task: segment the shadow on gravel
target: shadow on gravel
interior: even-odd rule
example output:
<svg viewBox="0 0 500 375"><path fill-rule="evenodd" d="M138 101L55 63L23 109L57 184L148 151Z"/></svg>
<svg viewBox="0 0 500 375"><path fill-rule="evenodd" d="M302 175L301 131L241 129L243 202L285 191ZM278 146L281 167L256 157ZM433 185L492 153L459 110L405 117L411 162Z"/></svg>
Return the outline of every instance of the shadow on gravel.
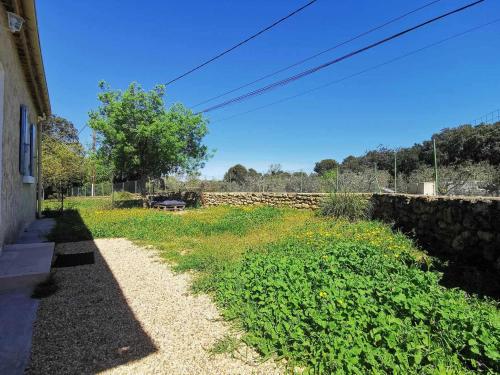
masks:
<svg viewBox="0 0 500 375"><path fill-rule="evenodd" d="M120 287L92 239L91 233L86 227L77 211L65 211L63 215L58 217L56 227L51 235L51 240L57 241L56 252L65 254L93 252L95 264L58 268L54 275L54 281L57 285L57 292L41 300L34 332L31 361L27 370L27 374L96 373L122 365L145 357L157 351L151 339L143 330L126 301Z"/></svg>

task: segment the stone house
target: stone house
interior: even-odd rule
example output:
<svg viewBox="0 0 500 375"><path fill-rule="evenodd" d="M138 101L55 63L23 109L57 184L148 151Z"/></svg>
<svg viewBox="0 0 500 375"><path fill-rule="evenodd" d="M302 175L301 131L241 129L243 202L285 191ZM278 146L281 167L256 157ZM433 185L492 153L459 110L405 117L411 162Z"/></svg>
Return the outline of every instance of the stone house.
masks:
<svg viewBox="0 0 500 375"><path fill-rule="evenodd" d="M51 110L42 58L34 0L0 0L0 188L0 252L3 245L14 241L20 231L36 218L37 212L41 207L38 183L41 179L40 134L38 122L45 116L50 115Z"/></svg>

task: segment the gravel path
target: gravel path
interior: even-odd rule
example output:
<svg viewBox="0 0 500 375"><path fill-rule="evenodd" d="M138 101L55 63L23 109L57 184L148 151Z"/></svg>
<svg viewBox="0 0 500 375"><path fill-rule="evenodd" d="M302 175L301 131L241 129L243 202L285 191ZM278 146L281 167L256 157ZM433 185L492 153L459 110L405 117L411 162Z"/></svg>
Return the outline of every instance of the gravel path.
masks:
<svg viewBox="0 0 500 375"><path fill-rule="evenodd" d="M27 372L31 374L89 374L93 373L126 374L274 374L281 373L271 361L255 365L255 354L248 349L239 350L246 359L234 358L227 354L211 356L207 350L219 339L230 331L226 323L222 322L215 306L206 295L195 296L189 293L190 276L186 274L174 274L166 264L160 262L154 251L137 247L125 239L105 239L101 240L59 244L57 250L62 253L95 251L96 264L58 269L55 277L60 290L41 301L34 333L31 363Z"/></svg>

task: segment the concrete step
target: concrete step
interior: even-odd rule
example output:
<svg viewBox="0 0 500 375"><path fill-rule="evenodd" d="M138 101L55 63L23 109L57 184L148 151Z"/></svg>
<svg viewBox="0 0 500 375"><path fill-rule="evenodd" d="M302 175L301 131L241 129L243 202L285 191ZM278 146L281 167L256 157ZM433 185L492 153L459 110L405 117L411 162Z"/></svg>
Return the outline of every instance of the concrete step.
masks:
<svg viewBox="0 0 500 375"><path fill-rule="evenodd" d="M55 225L55 220L51 218L45 218L43 219L35 220L22 232L20 234L15 243L23 243L25 244L30 243L34 243L43 242L47 241L47 236Z"/></svg>
<svg viewBox="0 0 500 375"><path fill-rule="evenodd" d="M4 246L3 252L0 256L0 293L3 293L14 290L27 289L32 289L39 283L43 281L49 276L54 249L54 243L50 242L44 243L17 244Z"/></svg>

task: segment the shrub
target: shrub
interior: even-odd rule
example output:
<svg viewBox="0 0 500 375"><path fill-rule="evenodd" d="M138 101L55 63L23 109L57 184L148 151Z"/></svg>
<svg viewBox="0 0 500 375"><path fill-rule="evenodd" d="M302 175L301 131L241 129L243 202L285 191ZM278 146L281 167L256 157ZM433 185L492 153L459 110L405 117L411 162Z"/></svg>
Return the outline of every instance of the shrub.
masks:
<svg viewBox="0 0 500 375"><path fill-rule="evenodd" d="M121 191L119 192L115 192L114 195L114 199L119 200L127 200L138 199L138 198L137 194L132 193L125 191Z"/></svg>
<svg viewBox="0 0 500 375"><path fill-rule="evenodd" d="M344 218L352 221L356 220L369 219L371 214L372 204L368 197L364 195L340 192L342 193L333 193L321 203L320 212L323 216L329 216L337 218Z"/></svg>
<svg viewBox="0 0 500 375"><path fill-rule="evenodd" d="M395 254L391 251L348 241L337 241L324 237L317 236L309 239L294 239L271 245L263 250L250 252L240 265L226 270L213 279L217 289L215 297L226 318L238 320L247 332L243 340L266 356L274 355L287 358L290 364L304 368L306 374L352 373L465 373L471 370L493 372L500 370L500 316L494 304L466 296L463 291L444 288L438 284L441 276L438 272L423 271L411 255L406 252Z"/></svg>

